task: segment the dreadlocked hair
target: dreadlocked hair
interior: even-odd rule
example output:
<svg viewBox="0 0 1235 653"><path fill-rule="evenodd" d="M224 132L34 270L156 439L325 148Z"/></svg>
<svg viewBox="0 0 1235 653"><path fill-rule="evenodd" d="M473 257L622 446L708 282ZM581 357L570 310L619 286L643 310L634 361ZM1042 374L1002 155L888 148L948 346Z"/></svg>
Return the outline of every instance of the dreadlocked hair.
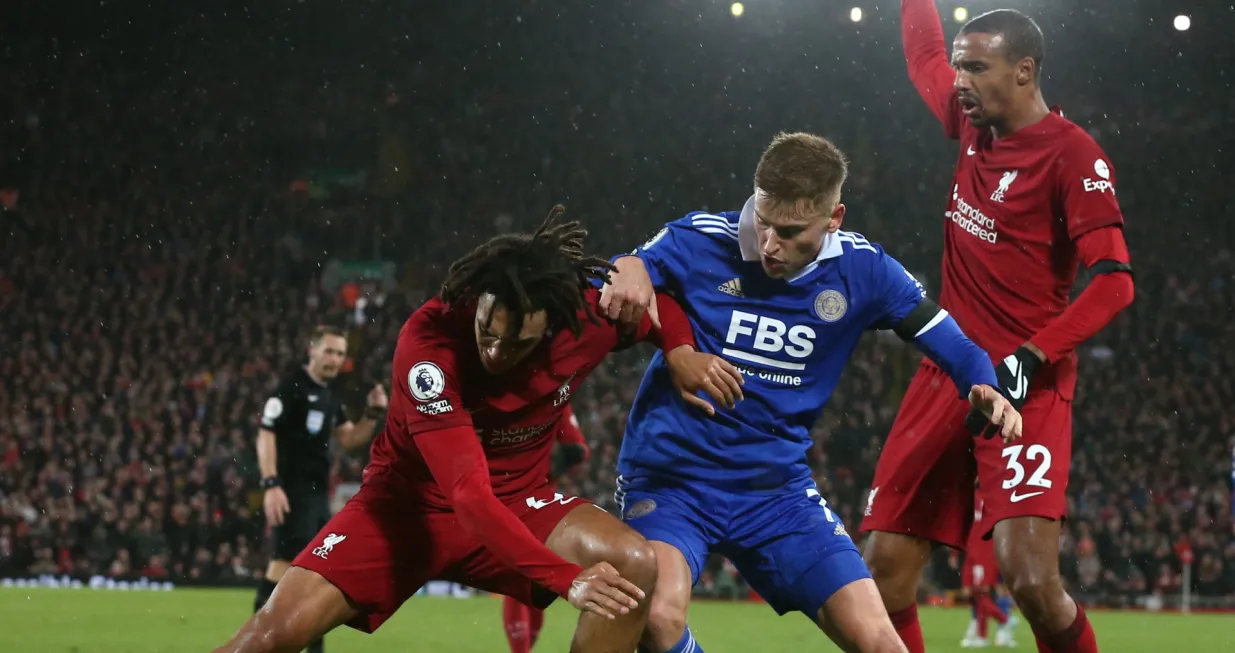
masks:
<svg viewBox="0 0 1235 653"><path fill-rule="evenodd" d="M566 208L557 204L534 233L509 234L495 237L454 262L440 291L442 302L455 305L475 302L483 293L492 293L499 304L509 311L513 328L521 328L526 315L545 309L550 329L568 328L577 338L582 327L578 314L581 308L593 324L599 323L591 307L585 300L585 293L594 278L609 282L609 273L617 269L604 258L584 255L583 244L587 232L578 221L557 223Z"/></svg>

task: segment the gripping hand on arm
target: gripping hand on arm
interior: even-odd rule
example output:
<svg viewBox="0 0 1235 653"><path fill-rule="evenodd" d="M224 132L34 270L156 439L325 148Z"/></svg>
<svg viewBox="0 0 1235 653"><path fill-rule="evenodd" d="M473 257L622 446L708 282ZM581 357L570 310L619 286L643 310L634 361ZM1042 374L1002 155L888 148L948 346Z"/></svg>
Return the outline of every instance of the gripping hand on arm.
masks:
<svg viewBox="0 0 1235 653"><path fill-rule="evenodd" d="M610 273L610 281L601 288L600 310L602 315L623 324L638 325L646 314L657 329L661 328L654 286L643 261L638 256L624 256L613 261L618 271Z"/></svg>

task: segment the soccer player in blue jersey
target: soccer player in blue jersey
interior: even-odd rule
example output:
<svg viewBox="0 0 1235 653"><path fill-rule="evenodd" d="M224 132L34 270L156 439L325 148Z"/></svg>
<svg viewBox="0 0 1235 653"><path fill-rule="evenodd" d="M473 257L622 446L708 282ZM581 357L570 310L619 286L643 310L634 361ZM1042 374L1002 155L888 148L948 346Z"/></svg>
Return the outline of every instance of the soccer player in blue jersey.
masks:
<svg viewBox="0 0 1235 653"><path fill-rule="evenodd" d="M857 548L814 484L805 454L812 443L809 433L864 331L887 329L916 346L949 373L959 393L996 424L1005 440L1020 437L1020 415L1000 393L989 356L964 336L950 316L927 297L921 285L893 258L858 234L839 230L846 211L839 194L848 169L843 155L832 143L816 135L779 134L762 156L755 173L756 191L740 212L695 212L671 223L631 255L615 259L618 271L603 291L601 309L613 318L631 322L654 310L651 293L659 289L676 297L692 321L699 351L720 356L740 368L744 383L731 389L731 405L701 410L682 401L670 377L676 361L657 354L646 373L631 410L619 458L618 496L626 521L653 543L658 558L658 584L641 650L650 653L702 653L686 625L690 592L710 551L730 558L747 582L779 613L803 611L845 652L898 653L905 651Z"/></svg>

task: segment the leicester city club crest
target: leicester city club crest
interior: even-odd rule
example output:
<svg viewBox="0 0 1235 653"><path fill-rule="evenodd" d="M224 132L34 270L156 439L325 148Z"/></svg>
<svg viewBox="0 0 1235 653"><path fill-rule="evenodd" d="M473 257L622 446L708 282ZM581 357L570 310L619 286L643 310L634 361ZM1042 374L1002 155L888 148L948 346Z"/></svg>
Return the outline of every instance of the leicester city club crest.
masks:
<svg viewBox="0 0 1235 653"><path fill-rule="evenodd" d="M822 320L829 323L838 321L845 315L847 308L847 302L844 296L837 290L829 289L821 292L816 298L814 305L814 310L817 316Z"/></svg>

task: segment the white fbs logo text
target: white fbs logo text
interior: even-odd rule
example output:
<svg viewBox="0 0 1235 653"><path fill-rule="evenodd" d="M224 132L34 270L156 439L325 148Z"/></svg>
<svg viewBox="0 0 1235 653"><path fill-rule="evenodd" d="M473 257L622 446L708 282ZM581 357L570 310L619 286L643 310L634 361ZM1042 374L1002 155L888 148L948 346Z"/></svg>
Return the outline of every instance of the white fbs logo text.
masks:
<svg viewBox="0 0 1235 653"><path fill-rule="evenodd" d="M816 334L810 326L800 325L791 326L777 319L736 310L732 313L726 337L726 344L744 347L740 349L725 347L721 353L728 357L782 370L805 370L805 364L799 361L811 355ZM762 354L785 355L797 361L770 357ZM762 353L751 353L748 348Z"/></svg>

